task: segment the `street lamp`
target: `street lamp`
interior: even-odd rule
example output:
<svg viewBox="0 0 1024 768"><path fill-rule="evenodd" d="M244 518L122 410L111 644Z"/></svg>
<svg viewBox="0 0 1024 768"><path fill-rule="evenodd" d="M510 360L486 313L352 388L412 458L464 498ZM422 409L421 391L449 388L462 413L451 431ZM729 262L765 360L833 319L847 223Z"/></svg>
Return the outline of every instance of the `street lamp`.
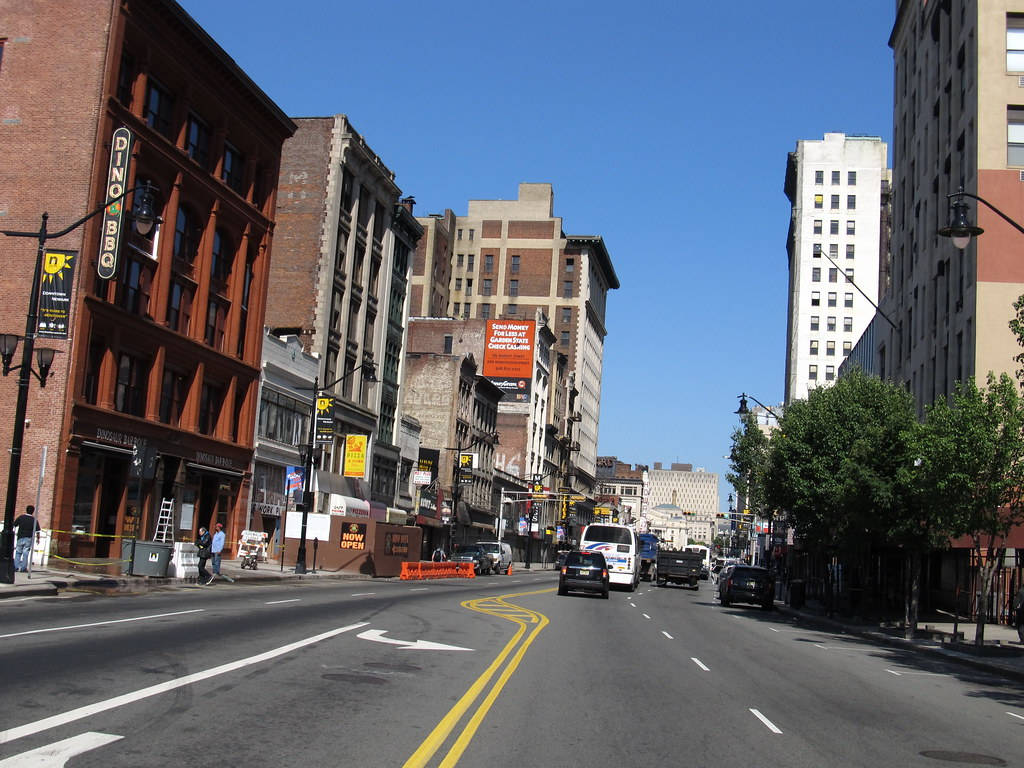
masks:
<svg viewBox="0 0 1024 768"><path fill-rule="evenodd" d="M970 223L967 204L962 198L969 197L983 204L1020 232L1024 234L1024 227L985 199L979 196L965 191L961 186L957 192L948 194L947 199L953 200L950 204L952 217L949 225L938 230L937 235L950 238L954 246L961 250L965 249L969 243L972 236L977 236L983 233L983 229Z"/></svg>
<svg viewBox="0 0 1024 768"><path fill-rule="evenodd" d="M734 412L739 415L744 416L750 413L747 403L748 398L752 400L770 414L778 422L780 421L779 416L770 408L762 403L751 395L749 395L744 392L739 396L737 396L740 402L738 409Z"/></svg>
<svg viewBox="0 0 1024 768"><path fill-rule="evenodd" d="M35 232L0 230L3 235L10 237L35 238L38 243L35 268L33 272L26 323L21 362L17 367L11 365L19 337L13 334L3 334L0 344L4 377L12 370L19 370L18 388L12 437L3 531L0 535L0 583L14 583L14 536L13 527L21 462L30 378L35 376L43 388L57 350L46 348L35 349L35 340L38 328L39 297L46 242L65 236L128 195L139 191L138 205L132 216L139 234L147 235L160 220L154 210L154 193L157 189L147 182L107 199L105 203L62 230L52 233L48 231L48 213L43 212L39 230ZM32 360L35 353L38 372L32 368Z"/></svg>
<svg viewBox="0 0 1024 768"><path fill-rule="evenodd" d="M308 516L314 497L312 473L315 444L317 413L317 405L322 391L327 390L346 380L357 371L362 371L362 380L369 382L376 382L375 363L367 361L353 368L340 377L320 388L318 377L315 377L313 390L314 396L311 409L307 443L300 453L304 469L303 504L299 544L296 557L295 573L302 574L307 573L306 558L307 554L306 543Z"/></svg>
<svg viewBox="0 0 1024 768"><path fill-rule="evenodd" d="M452 508L448 531L448 550L450 555L453 548L454 540L454 526L458 516L458 506L461 495L462 472L461 459L463 453L478 444L486 440L495 445L499 443L500 434L496 431L491 433L485 433L471 440L468 444L445 448L445 450L455 452L456 457L453 466Z"/></svg>

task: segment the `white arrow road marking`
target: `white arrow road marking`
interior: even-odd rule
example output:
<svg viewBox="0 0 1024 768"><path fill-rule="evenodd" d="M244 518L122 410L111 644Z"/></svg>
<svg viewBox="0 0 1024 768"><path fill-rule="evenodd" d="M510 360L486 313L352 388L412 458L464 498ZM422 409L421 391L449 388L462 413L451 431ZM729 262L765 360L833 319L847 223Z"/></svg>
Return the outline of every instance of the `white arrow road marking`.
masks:
<svg viewBox="0 0 1024 768"><path fill-rule="evenodd" d="M782 731L756 709L752 708L748 710L753 714L767 727L774 733L781 735Z"/></svg>
<svg viewBox="0 0 1024 768"><path fill-rule="evenodd" d="M376 642L401 646L403 650L441 650L464 651L472 651L473 649L421 640L409 641L383 637L387 630L367 630L357 635L359 638Z"/></svg>
<svg viewBox="0 0 1024 768"><path fill-rule="evenodd" d="M252 665L264 662L366 625L366 621L334 629L252 656L184 676L88 705L21 726L0 731L0 745L14 740L78 720L128 704Z"/></svg>
<svg viewBox="0 0 1024 768"><path fill-rule="evenodd" d="M62 768L70 758L124 738L122 736L106 734L95 732L88 732L58 742L0 760L0 768Z"/></svg>
<svg viewBox="0 0 1024 768"><path fill-rule="evenodd" d="M886 669L886 671L895 676L913 675L928 676L939 676L941 673L921 672L901 672L889 669Z"/></svg>
<svg viewBox="0 0 1024 768"><path fill-rule="evenodd" d="M702 663L699 659L695 657L691 657L691 660L700 668L704 671L710 671L708 667Z"/></svg>
<svg viewBox="0 0 1024 768"><path fill-rule="evenodd" d="M39 629L0 635L0 639L26 635L92 627L152 619L173 616L182 615L204 611L206 609L191 609L191 610L151 615L122 619L97 622L92 623Z"/></svg>

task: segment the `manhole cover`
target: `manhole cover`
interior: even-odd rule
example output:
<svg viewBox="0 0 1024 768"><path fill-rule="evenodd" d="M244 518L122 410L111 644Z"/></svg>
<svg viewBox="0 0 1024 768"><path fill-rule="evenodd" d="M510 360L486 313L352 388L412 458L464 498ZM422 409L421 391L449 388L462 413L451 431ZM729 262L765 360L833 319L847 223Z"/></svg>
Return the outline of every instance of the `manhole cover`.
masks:
<svg viewBox="0 0 1024 768"><path fill-rule="evenodd" d="M343 673L330 673L322 675L322 678L328 680L352 683L356 684L361 683L367 683L377 685L385 684L387 680L381 677L373 675L345 674Z"/></svg>
<svg viewBox="0 0 1024 768"><path fill-rule="evenodd" d="M948 762L975 765L1008 766L1005 760L993 756L975 753L948 751L930 750L932 751L922 751L919 755L933 759Z"/></svg>

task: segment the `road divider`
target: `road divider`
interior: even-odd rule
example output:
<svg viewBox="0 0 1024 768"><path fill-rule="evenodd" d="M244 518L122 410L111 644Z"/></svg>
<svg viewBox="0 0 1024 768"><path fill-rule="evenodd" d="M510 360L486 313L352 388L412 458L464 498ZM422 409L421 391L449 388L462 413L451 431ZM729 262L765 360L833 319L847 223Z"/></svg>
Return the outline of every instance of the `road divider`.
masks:
<svg viewBox="0 0 1024 768"><path fill-rule="evenodd" d="M471 563L461 563L424 561L425 562L403 562L400 576L400 580L418 580L440 578L475 578L475 565Z"/></svg>

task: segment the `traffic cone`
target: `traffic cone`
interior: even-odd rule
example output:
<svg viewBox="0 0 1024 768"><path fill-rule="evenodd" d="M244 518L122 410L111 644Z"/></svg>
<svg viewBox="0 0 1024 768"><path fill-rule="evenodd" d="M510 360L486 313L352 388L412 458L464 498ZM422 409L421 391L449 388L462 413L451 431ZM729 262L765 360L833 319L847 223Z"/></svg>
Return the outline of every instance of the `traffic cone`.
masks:
<svg viewBox="0 0 1024 768"><path fill-rule="evenodd" d="M512 575L513 571L512 564L511 561L508 566L506 571L506 575Z"/></svg>

